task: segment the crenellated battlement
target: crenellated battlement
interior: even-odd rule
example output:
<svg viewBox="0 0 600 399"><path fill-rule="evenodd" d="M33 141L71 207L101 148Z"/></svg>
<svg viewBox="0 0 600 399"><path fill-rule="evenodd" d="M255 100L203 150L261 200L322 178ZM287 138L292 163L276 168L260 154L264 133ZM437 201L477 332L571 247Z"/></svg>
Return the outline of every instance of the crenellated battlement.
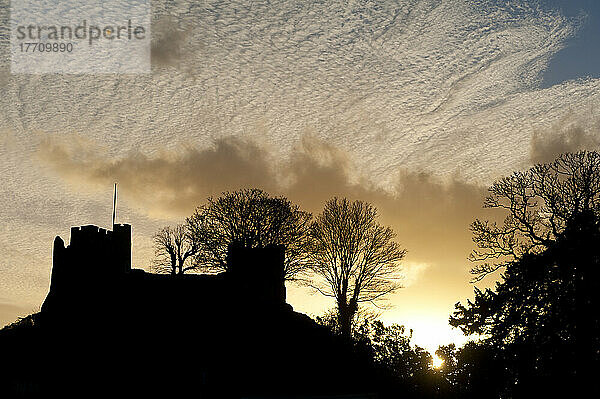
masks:
<svg viewBox="0 0 600 399"><path fill-rule="evenodd" d="M66 249L68 256L69 263L97 263L102 262L103 266L98 272L118 272L125 273L131 271L131 225L127 224L115 224L112 231L93 225L76 226L71 228L71 233L70 242ZM107 267L114 270L106 270Z"/></svg>

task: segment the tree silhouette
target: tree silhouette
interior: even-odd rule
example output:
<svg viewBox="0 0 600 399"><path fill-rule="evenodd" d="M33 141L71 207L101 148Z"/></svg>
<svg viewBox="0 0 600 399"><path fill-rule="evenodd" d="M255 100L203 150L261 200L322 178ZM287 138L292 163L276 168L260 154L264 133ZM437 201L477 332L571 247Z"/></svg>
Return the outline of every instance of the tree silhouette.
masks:
<svg viewBox="0 0 600 399"><path fill-rule="evenodd" d="M478 249L471 254L471 260L478 263L471 271L477 281L527 254L535 254L546 250L564 231L568 223L578 215L588 213L597 215L600 211L600 153L583 151L574 154L570 153L563 154L552 163L538 164L524 172L517 172L494 183L489 190L490 194L484 202L484 207L504 210L507 214L501 226L488 221L476 220L471 226Z"/></svg>
<svg viewBox="0 0 600 399"><path fill-rule="evenodd" d="M386 326L380 321L367 320L357 327L358 331L358 335L368 342L373 352L374 360L379 364L390 370L395 376L404 381L411 381L415 384L421 385L431 369L432 359L431 354L421 347L411 345L412 335L412 330L407 334L405 327L397 324Z"/></svg>
<svg viewBox="0 0 600 399"><path fill-rule="evenodd" d="M516 396L546 387L548 395L563 386L574 385L578 380L597 390L598 386L592 386L591 370L597 370L600 363L600 320L597 311L600 300L600 156L597 152L583 152L572 154L563 154L552 163L536 165L525 172L519 172L494 184L484 206L502 209L508 214L502 226L487 222L475 221L472 227L479 250L473 253L472 260L481 262L471 271L478 280L502 267L503 273L494 290L475 290L475 299L465 305L457 304L449 323L467 334L478 333L488 336L485 342L501 350L498 355L507 371L504 383L508 395ZM494 264L487 263L492 259L496 260Z"/></svg>
<svg viewBox="0 0 600 399"><path fill-rule="evenodd" d="M284 276L286 280L296 279L306 269L307 250L309 239L309 229L312 215L301 210L284 197L272 197L262 190L256 189L247 189L223 193L219 198L208 198L208 204L198 207L187 220L191 236L200 249L194 260L196 266L212 270L227 270L227 246L232 243L248 248L282 245L286 246Z"/></svg>
<svg viewBox="0 0 600 399"><path fill-rule="evenodd" d="M326 202L323 212L317 216L311 227L311 249L310 254L312 271L323 280L322 284L310 284L325 296L333 297L336 302L338 320L341 332L345 337L350 337L352 320L360 304L365 302L376 303L386 295L398 288L398 284L394 281L398 267L398 262L406 254L394 240L395 234L391 228L381 226L376 222L377 210L370 204L360 201L349 202L346 198L340 199L334 198Z"/></svg>
<svg viewBox="0 0 600 399"><path fill-rule="evenodd" d="M185 272L196 268L198 266L191 262L192 258L198 251L198 246L193 238L187 225L183 224L178 224L173 227L165 227L153 236L155 252L154 270L158 272L166 272L173 275L178 274L184 274Z"/></svg>

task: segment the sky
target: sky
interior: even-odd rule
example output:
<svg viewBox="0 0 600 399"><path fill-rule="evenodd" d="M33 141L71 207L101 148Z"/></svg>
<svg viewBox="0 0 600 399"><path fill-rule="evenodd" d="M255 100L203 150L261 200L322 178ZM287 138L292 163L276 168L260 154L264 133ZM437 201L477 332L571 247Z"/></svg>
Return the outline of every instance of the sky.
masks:
<svg viewBox="0 0 600 399"><path fill-rule="evenodd" d="M407 255L403 261L404 287L389 297L380 317L387 323L401 323L414 330L414 342L431 350L438 345L466 340L447 324L455 303L473 297L467 257L473 246L468 226L474 219L499 217L481 207L488 186L496 179L539 162L546 162L562 152L600 147L600 64L597 39L600 28L600 6L594 1L487 1L445 0L288 2L156 0L152 4L152 74L10 74L8 0L0 2L0 295L0 326L39 309L49 287L52 241L57 234L68 240L70 226L93 224L108 227L112 216L112 183L119 182L118 221L133 224L133 267L148 269L153 257L152 236L160 227L181 221L209 196L245 187L260 187L275 195L284 195L310 212L318 213L327 199L338 195L372 202L379 210L381 223L392 227ZM318 316L334 304L303 287L288 285L288 300L296 310ZM493 277L478 284L481 288L494 285Z"/></svg>

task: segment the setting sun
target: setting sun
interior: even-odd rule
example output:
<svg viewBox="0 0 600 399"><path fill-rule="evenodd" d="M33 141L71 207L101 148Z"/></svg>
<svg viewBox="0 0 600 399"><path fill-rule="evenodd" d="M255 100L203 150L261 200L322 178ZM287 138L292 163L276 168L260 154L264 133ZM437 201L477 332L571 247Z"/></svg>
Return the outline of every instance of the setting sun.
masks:
<svg viewBox="0 0 600 399"><path fill-rule="evenodd" d="M444 362L445 361L436 355L434 353L432 356L432 367L435 369L439 369L443 366Z"/></svg>

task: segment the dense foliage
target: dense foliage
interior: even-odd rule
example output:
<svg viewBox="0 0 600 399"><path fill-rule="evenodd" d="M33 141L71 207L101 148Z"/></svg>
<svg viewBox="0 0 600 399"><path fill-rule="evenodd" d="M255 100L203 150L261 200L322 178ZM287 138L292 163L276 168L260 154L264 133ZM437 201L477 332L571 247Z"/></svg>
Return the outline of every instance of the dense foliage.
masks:
<svg viewBox="0 0 600 399"><path fill-rule="evenodd" d="M555 393L568 386L585 386L598 389L592 377L600 365L599 271L600 267L600 155L595 152L581 152L576 154L564 154L552 163L536 165L527 172L520 172L499 181L491 187L486 206L503 210L508 214L502 227L493 223L477 221L473 224L474 238L481 251L475 252L473 259L482 262L473 269L473 273L481 277L500 269L504 271L494 290L475 291L475 299L466 305L458 304L449 324L461 328L465 334L484 334L488 352L495 352L486 364L499 363L504 370L496 381L496 389L505 396L514 397L533 392ZM491 259L498 260L493 264L487 263Z"/></svg>

